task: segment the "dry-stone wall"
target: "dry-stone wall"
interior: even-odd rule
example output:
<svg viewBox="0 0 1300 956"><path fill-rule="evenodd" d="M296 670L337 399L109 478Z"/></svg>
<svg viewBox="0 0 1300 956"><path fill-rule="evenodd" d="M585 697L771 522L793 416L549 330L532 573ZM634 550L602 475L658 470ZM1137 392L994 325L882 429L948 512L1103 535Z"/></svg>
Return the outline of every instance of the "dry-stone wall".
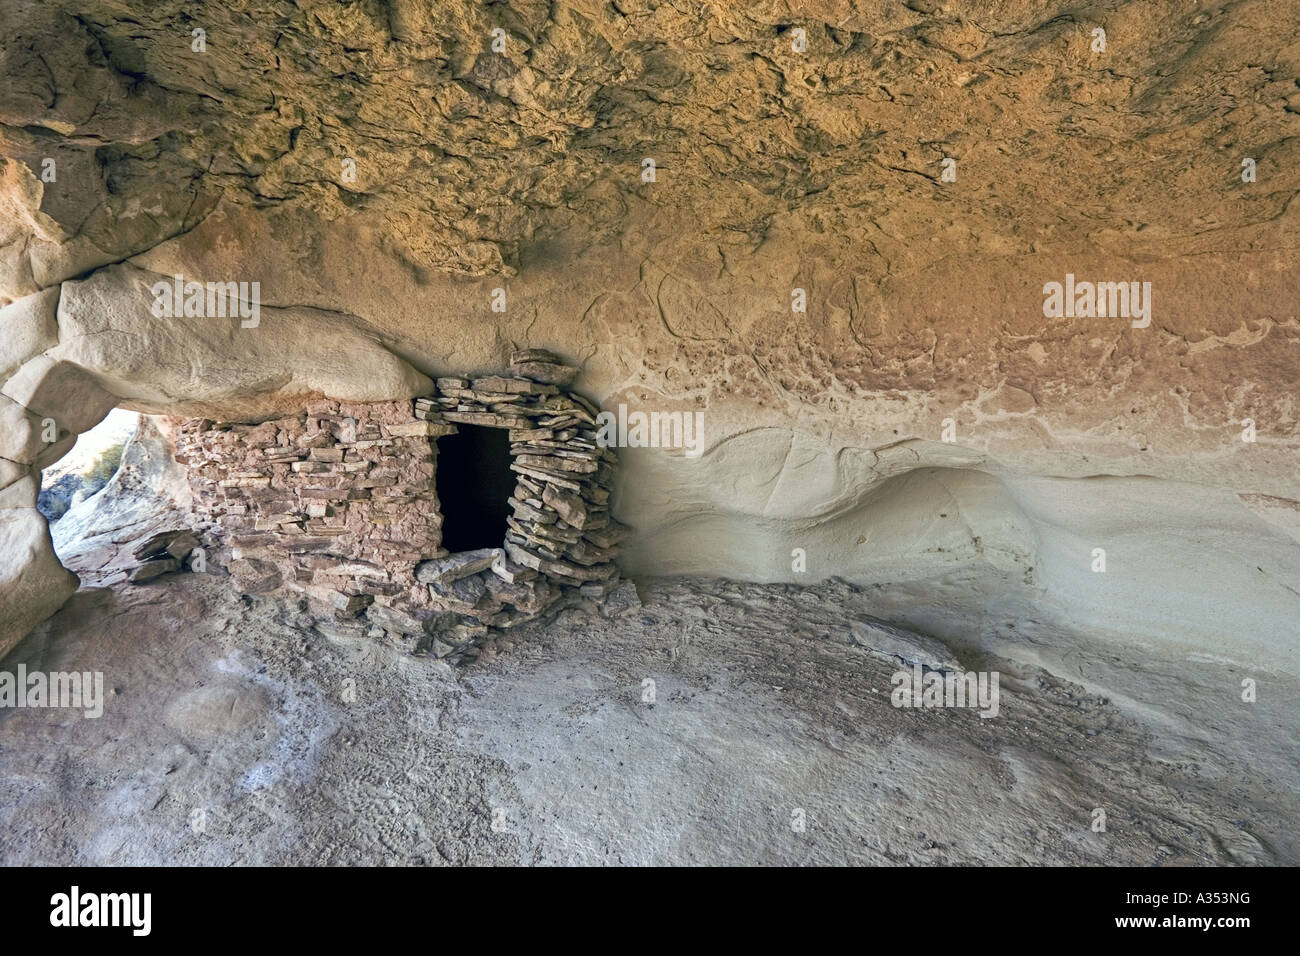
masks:
<svg viewBox="0 0 1300 956"><path fill-rule="evenodd" d="M197 508L217 538L231 549L230 570L244 591L298 590L331 608L335 626L368 625L439 656L471 657L493 628L507 628L583 598L624 607L635 600L630 583L621 584L613 558L628 530L608 514L616 455L596 442L596 406L563 388L575 373L544 351L516 352L508 376L439 379L432 397L373 404L312 400L301 415L255 424L187 420L179 429L177 458L188 466ZM502 547L450 554L441 547L441 516L435 489L437 438L454 433L459 423L508 429L517 482Z"/></svg>
<svg viewBox="0 0 1300 956"><path fill-rule="evenodd" d="M303 415L251 425L191 420L180 426L177 458L188 466L198 506L216 522L235 558L230 569L245 590L258 592L289 584L334 604L343 612L362 609L377 597L396 597L411 589L414 563L439 554L440 519L433 487L435 445L430 440L441 427L414 419L410 401L361 404L318 400L309 403Z"/></svg>

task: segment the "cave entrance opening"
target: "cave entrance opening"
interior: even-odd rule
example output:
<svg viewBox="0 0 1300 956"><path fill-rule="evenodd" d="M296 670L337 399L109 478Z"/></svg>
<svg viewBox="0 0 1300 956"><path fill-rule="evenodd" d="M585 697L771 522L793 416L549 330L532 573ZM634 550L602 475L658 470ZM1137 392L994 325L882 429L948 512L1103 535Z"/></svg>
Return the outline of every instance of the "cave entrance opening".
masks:
<svg viewBox="0 0 1300 956"><path fill-rule="evenodd" d="M437 439L436 488L442 520L442 547L453 553L502 546L507 529L508 503L515 490L515 474L509 469L512 462L508 430L499 428L461 424L456 434Z"/></svg>
<svg viewBox="0 0 1300 956"><path fill-rule="evenodd" d="M52 527L71 509L100 492L116 474L126 446L135 434L140 417L137 413L115 408L98 424L78 436L72 449L64 456L42 470L37 507ZM81 511L86 511L93 506L88 505Z"/></svg>

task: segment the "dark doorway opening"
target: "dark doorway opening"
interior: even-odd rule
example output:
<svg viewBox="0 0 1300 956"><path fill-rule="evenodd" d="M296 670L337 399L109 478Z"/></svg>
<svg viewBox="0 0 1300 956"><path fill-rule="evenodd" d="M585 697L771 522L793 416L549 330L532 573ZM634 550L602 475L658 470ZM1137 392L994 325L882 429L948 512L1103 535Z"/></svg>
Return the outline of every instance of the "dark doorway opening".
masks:
<svg viewBox="0 0 1300 956"><path fill-rule="evenodd" d="M436 487L442 518L442 546L449 551L457 552L502 546L507 529L508 501L515 491L515 475L510 469L512 459L508 432L504 429L460 424L456 435L440 437L437 442Z"/></svg>

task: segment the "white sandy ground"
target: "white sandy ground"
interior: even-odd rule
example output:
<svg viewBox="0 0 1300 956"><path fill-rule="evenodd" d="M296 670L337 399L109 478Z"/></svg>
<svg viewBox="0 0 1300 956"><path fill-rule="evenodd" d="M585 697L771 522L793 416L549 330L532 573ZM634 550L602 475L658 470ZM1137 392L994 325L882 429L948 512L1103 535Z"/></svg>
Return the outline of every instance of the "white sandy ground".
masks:
<svg viewBox="0 0 1300 956"><path fill-rule="evenodd" d="M912 589L863 588L836 581L806 588L681 579L642 582L645 607L613 622L582 610L516 633L492 658L463 674L373 641L324 636L291 606L237 595L219 573L177 575L143 587L85 588L7 658L2 667L105 671L107 704L100 720L61 710L13 710L0 716L0 860L7 864L454 863L788 864L833 863L1293 864L1300 860L1296 680L1258 673L1259 702L1239 701L1240 670L1193 654L1119 654L1107 643L1061 630L1012 596L975 616L962 602L977 586L959 573ZM964 633L952 646L962 667L1001 671L1001 715L983 720L973 711L895 709L888 700L889 677L900 661L871 647L935 658L945 656L933 642L885 636L870 620L904 605L934 633ZM1091 832L1092 810L1106 810L1107 832ZM657 685L654 706L641 701L646 677ZM792 829L795 810L805 811L806 832Z"/></svg>
<svg viewBox="0 0 1300 956"><path fill-rule="evenodd" d="M132 541L188 520L188 490L164 440L145 419L112 482L54 526L60 557L82 577L83 589L0 663L0 669L102 670L108 701L99 720L64 710L0 710L0 863L850 863L1293 864L1300 861L1299 679L1198 649L1070 623L1069 609L1014 561L953 566L927 575L874 583L746 584L703 578L641 579L643 607L615 621L581 610L520 630L467 673L325 624L280 601L243 597L231 588L215 553L208 573L183 573L138 588L124 583ZM900 657L1001 673L1001 714L982 720L975 711L895 709L887 696ZM1257 703L1239 698L1243 678L1257 681ZM1106 833L1090 829L1097 807L1107 812ZM655 704L642 702L644 680L655 681ZM806 830L791 827L801 809Z"/></svg>

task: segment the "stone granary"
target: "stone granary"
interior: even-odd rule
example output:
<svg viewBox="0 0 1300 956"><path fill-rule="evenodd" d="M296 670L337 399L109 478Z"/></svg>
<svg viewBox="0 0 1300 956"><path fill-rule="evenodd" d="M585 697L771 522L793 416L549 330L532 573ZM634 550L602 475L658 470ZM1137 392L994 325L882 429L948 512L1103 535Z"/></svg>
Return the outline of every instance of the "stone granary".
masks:
<svg viewBox="0 0 1300 956"><path fill-rule="evenodd" d="M564 388L577 373L544 349L514 352L508 374L471 378L439 377L434 394L408 401L365 403L311 400L301 414L255 424L187 420L179 429L177 460L188 466L198 511L220 544L231 547L231 571L242 589L258 593L286 587L332 608L337 623L364 621L414 648L441 656L472 657L477 640L582 598L602 603L620 584L614 560L618 544L630 531L608 514L616 454L597 442L595 405Z"/></svg>

